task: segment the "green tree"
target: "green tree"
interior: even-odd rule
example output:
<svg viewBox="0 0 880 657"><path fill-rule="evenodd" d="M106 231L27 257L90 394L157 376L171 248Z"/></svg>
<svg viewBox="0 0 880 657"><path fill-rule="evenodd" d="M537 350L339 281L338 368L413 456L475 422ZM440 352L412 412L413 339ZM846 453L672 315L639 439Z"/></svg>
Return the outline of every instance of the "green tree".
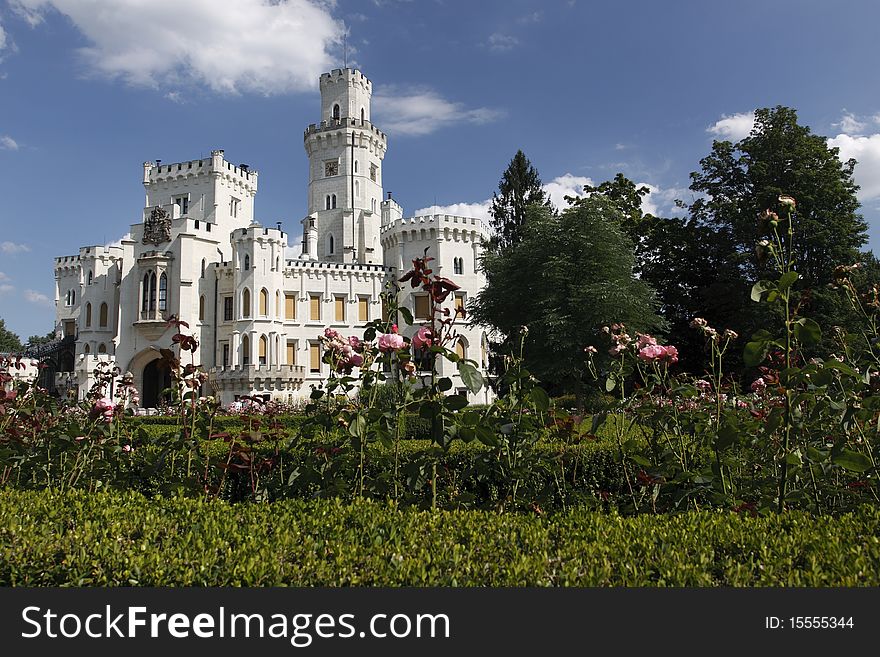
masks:
<svg viewBox="0 0 880 657"><path fill-rule="evenodd" d="M491 216L491 225L496 234L494 243L497 248L503 250L516 244L521 240L523 228L527 217L526 210L529 205L535 204L550 207L550 201L543 189L541 180L535 168L521 150L518 150L503 174L499 184L498 193L494 193L489 212Z"/></svg>
<svg viewBox="0 0 880 657"><path fill-rule="evenodd" d="M866 224L858 213L857 187L852 178L855 161L840 162L837 148L829 148L825 137L813 134L809 127L798 124L796 110L782 106L756 110L755 124L749 136L738 142L715 141L711 153L700 162L700 170L691 174L691 190L701 196L689 206L690 219L673 229L684 229L679 238L691 241L686 256L674 249L655 251L657 270L674 271L684 261L693 271L685 275L690 295L676 311L677 321L698 314L718 328L729 327L747 336L770 321L779 321L766 306L753 303L748 295L752 284L769 274L755 256L755 245L759 238L757 216L764 208L776 209L779 195L792 195L797 201L795 244L800 294L796 301L801 315L808 315L824 326L847 325L856 320L839 293L827 289L835 266L860 260L859 249L867 242ZM655 276L648 272L647 280L656 282Z"/></svg>
<svg viewBox="0 0 880 657"><path fill-rule="evenodd" d="M22 346L18 335L17 335L5 327L5 320L0 319L0 353L12 353L21 352Z"/></svg>
<svg viewBox="0 0 880 657"><path fill-rule="evenodd" d="M55 332L56 331L52 330L44 336L33 335L28 338L27 343L30 347L46 344L55 340L56 338Z"/></svg>
<svg viewBox="0 0 880 657"><path fill-rule="evenodd" d="M508 348L516 343L522 326L529 328L524 343L524 358L529 371L551 386L583 396L588 379L584 348L594 344L604 355L607 345L601 338L600 327L617 322L625 323L632 333L661 328L662 322L655 312L655 294L648 285L633 275L634 259L632 242L621 229L623 215L612 201L598 195L577 203L557 215L544 205L528 206L521 240L503 252L488 251L481 262L488 283L470 307L473 320L492 327L505 336Z"/></svg>

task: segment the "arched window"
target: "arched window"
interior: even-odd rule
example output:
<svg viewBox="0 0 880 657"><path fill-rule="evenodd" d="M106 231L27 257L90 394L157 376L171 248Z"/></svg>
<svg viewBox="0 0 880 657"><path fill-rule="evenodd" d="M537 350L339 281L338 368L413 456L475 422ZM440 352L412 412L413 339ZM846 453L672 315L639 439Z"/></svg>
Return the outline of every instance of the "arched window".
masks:
<svg viewBox="0 0 880 657"><path fill-rule="evenodd" d="M90 285L92 284L93 280L93 273L91 270L88 272L87 279L87 284Z"/></svg>
<svg viewBox="0 0 880 657"><path fill-rule="evenodd" d="M159 312L167 310L167 276L165 272L163 272L160 277L159 282L158 308Z"/></svg>
<svg viewBox="0 0 880 657"><path fill-rule="evenodd" d="M359 181L356 180L355 183L354 192L356 199L359 195Z"/></svg>
<svg viewBox="0 0 880 657"><path fill-rule="evenodd" d="M354 162L354 173L358 173L358 162L356 159Z"/></svg>
<svg viewBox="0 0 880 657"><path fill-rule="evenodd" d="M267 355L268 343L267 339L265 335L261 335L259 339L259 362L262 366L267 364Z"/></svg>
<svg viewBox="0 0 880 657"><path fill-rule="evenodd" d="M460 359L464 359L466 356L466 347L464 343L463 339L459 339L456 343L455 349L456 353Z"/></svg>
<svg viewBox="0 0 880 657"><path fill-rule="evenodd" d="M203 258L201 262L201 270L200 277L203 278L205 277L206 263L206 259Z"/></svg>
<svg viewBox="0 0 880 657"><path fill-rule="evenodd" d="M339 104L334 104L332 111L332 117L335 121L340 119L340 108Z"/></svg>
<svg viewBox="0 0 880 657"><path fill-rule="evenodd" d="M331 196L327 195L325 199L325 209L327 210L331 209Z"/></svg>
<svg viewBox="0 0 880 657"><path fill-rule="evenodd" d="M248 254L246 254L244 260L244 270L246 271L250 269L250 258Z"/></svg>
<svg viewBox="0 0 880 657"><path fill-rule="evenodd" d="M205 295L201 295L199 301L199 320L204 322L205 316Z"/></svg>
<svg viewBox="0 0 880 657"><path fill-rule="evenodd" d="M250 348L249 339L247 335L242 336L241 349L241 359L242 365L250 365Z"/></svg>
<svg viewBox="0 0 880 657"><path fill-rule="evenodd" d="M365 122L365 109L362 107L360 110L360 116L361 124L363 125Z"/></svg>
<svg viewBox="0 0 880 657"><path fill-rule="evenodd" d="M275 265L275 270L278 271L280 270L280 256L276 256Z"/></svg>
<svg viewBox="0 0 880 657"><path fill-rule="evenodd" d="M282 299L280 289L276 293L276 316L278 320L282 319L282 312L283 306L281 300Z"/></svg>
<svg viewBox="0 0 880 657"><path fill-rule="evenodd" d="M99 310L99 326L105 329L108 325L108 307L107 303L102 303Z"/></svg>
<svg viewBox="0 0 880 657"><path fill-rule="evenodd" d="M104 343L100 343L98 347L98 353L101 354L106 354L107 352L107 348L105 344Z"/></svg>
<svg viewBox="0 0 880 657"><path fill-rule="evenodd" d="M454 259L453 263L454 267L454 275L463 275L463 258L458 257Z"/></svg>
<svg viewBox="0 0 880 657"><path fill-rule="evenodd" d="M268 316L268 291L264 288L260 290L259 299L259 314L264 317Z"/></svg>
<svg viewBox="0 0 880 657"><path fill-rule="evenodd" d="M251 314L251 309L250 292L248 288L245 288L242 293L242 317L249 318Z"/></svg>
<svg viewBox="0 0 880 657"><path fill-rule="evenodd" d="M156 277L154 272L150 271L144 274L142 294L142 311L145 312L155 310L156 304Z"/></svg>
<svg viewBox="0 0 880 657"><path fill-rule="evenodd" d="M334 238L331 232L327 237L327 250L328 254L335 254L335 249Z"/></svg>
<svg viewBox="0 0 880 657"><path fill-rule="evenodd" d="M70 306L75 305L76 301L76 293L75 289L70 291L70 296L71 300L70 301Z"/></svg>
<svg viewBox="0 0 880 657"><path fill-rule="evenodd" d="M336 209L337 207L337 199L336 194L332 194L331 197L331 209Z"/></svg>
<svg viewBox="0 0 880 657"><path fill-rule="evenodd" d="M92 308L91 303L86 303L85 322L85 327L91 327L92 319Z"/></svg>
<svg viewBox="0 0 880 657"><path fill-rule="evenodd" d="M90 346L87 342L84 346L83 351L84 354L89 354L91 350L90 351Z"/></svg>

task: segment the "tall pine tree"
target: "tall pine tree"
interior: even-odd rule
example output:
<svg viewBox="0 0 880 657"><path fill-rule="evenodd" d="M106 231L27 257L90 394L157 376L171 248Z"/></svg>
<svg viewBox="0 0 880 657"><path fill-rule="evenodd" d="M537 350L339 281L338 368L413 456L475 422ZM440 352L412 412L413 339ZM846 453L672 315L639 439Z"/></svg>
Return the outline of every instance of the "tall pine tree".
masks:
<svg viewBox="0 0 880 657"><path fill-rule="evenodd" d="M518 150L503 174L499 184L498 193L493 193L492 203L489 212L492 218L490 223L496 234L493 244L497 249L505 250L520 242L522 238L523 227L526 221L526 208L532 204L550 207L549 199L542 187L542 183L537 171L522 151Z"/></svg>

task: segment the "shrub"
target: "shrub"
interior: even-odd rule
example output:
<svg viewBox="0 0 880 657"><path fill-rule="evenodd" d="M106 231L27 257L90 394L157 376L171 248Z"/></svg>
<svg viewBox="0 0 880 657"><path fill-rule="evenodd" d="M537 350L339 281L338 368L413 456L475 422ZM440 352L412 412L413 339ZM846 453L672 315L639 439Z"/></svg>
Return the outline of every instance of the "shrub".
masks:
<svg viewBox="0 0 880 657"><path fill-rule="evenodd" d="M800 512L759 517L720 512L694 512L681 515L624 517L578 510L543 517L464 511L398 511L390 505L362 500L349 505L336 500L289 501L264 505L185 499L146 499L134 493L69 493L0 491L0 585L7 586L522 586L875 586L880 585L880 510L866 507L845 515L816 517Z"/></svg>

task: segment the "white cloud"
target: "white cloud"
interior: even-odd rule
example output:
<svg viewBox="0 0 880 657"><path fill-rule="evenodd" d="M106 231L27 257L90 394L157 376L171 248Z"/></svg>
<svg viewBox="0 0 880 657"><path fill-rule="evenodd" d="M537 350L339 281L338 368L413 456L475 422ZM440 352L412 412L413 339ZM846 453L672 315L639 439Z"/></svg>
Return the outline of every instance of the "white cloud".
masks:
<svg viewBox="0 0 880 657"><path fill-rule="evenodd" d="M467 108L463 103L447 100L430 88L421 88L402 90L395 87L384 87L377 90L372 102L373 111L379 118L377 124L382 125L388 133L400 135L425 135L447 126L462 123L484 124L503 116L503 112L488 108Z"/></svg>
<svg viewBox="0 0 880 657"><path fill-rule="evenodd" d="M562 210L568 207L569 203L565 201L565 196L580 197L584 196L583 188L588 185L593 186L593 180L587 177L578 176L568 173L561 175L549 182L543 185L543 189L548 195L555 208Z"/></svg>
<svg viewBox="0 0 880 657"><path fill-rule="evenodd" d="M738 141L748 136L754 126L755 116L754 111L750 112L733 114L732 116L723 115L721 119L708 128L706 131L724 140Z"/></svg>
<svg viewBox="0 0 880 657"><path fill-rule="evenodd" d="M570 206L564 197L584 197L584 186L595 186L592 178L566 173L545 184L543 188L556 208L562 210ZM665 189L649 183L636 183L637 187L647 187L650 193L642 198L642 208L643 212L661 216L669 216L675 212L675 200L683 197L689 190L673 187ZM414 212L413 216L445 214L480 218L488 223L490 219L489 210L491 206L491 198L481 202L471 203L462 202L445 205L437 205L421 208Z"/></svg>
<svg viewBox="0 0 880 657"><path fill-rule="evenodd" d="M11 279L8 275L1 271L0 272L0 282L7 282L11 280Z"/></svg>
<svg viewBox="0 0 880 657"><path fill-rule="evenodd" d="M129 232L128 232L118 239L114 241L109 242L104 245L106 247L121 247L124 240L128 240L132 237Z"/></svg>
<svg viewBox="0 0 880 657"><path fill-rule="evenodd" d="M19 150L19 145L13 138L6 135L0 135L0 150L6 150L15 151Z"/></svg>
<svg viewBox="0 0 880 657"><path fill-rule="evenodd" d="M646 196L642 197L641 209L646 214L650 214L664 217L673 216L681 212L675 205L675 201L682 198L690 192L687 189L674 187L666 188L665 189L649 183L637 183L636 188L643 187L648 188L649 192Z"/></svg>
<svg viewBox="0 0 880 657"><path fill-rule="evenodd" d="M832 125L839 128L842 133L849 135L862 135L868 125L868 123L860 120L852 113L844 109L841 121Z"/></svg>
<svg viewBox="0 0 880 657"><path fill-rule="evenodd" d="M522 24L538 23L542 21L543 17L543 11L535 11L517 19L517 23Z"/></svg>
<svg viewBox="0 0 880 657"><path fill-rule="evenodd" d="M830 147L836 147L840 149L839 156L843 162L853 157L857 162L854 172L855 181L860 187L858 195L860 202L880 198L880 134L873 134L865 136L854 136L846 134L840 134L827 142Z"/></svg>
<svg viewBox="0 0 880 657"><path fill-rule="evenodd" d="M490 220L489 210L491 203L491 199L486 201L475 203L455 203L448 205L436 205L419 209L414 212L412 216L418 216L440 214L444 214L479 218L486 222Z"/></svg>
<svg viewBox="0 0 880 657"><path fill-rule="evenodd" d="M0 284L0 295L6 294L11 292L15 289L13 285L4 283L5 284Z"/></svg>
<svg viewBox="0 0 880 657"><path fill-rule="evenodd" d="M564 200L564 196L583 196L583 189L585 185L593 185L592 179L567 173L543 185L543 189L547 193L555 207L561 209L568 207L568 203ZM491 198L481 202L470 203L463 202L446 205L439 205L421 208L415 211L414 216L437 214L446 214L479 218L488 222L490 218L489 211L492 200Z"/></svg>
<svg viewBox="0 0 880 657"><path fill-rule="evenodd" d="M10 255L23 252L30 252L31 248L25 244L20 244L8 241L3 241L5 242L0 243L0 251L6 254Z"/></svg>
<svg viewBox="0 0 880 657"><path fill-rule="evenodd" d="M54 303L50 300L48 296L42 293L30 289L24 290L24 297L28 302L47 307L54 307Z"/></svg>
<svg viewBox="0 0 880 657"><path fill-rule="evenodd" d="M332 67L335 58L329 53L341 40L344 26L331 15L332 0L237 0L231 3L212 0L149 0L11 0L11 6L33 26L39 25L48 11L55 10L69 18L90 44L78 51L90 72L112 78L120 78L133 85L153 87L196 83L222 93L253 92L271 94L315 88L320 73Z"/></svg>
<svg viewBox="0 0 880 657"><path fill-rule="evenodd" d="M487 42L487 46L492 50L498 52L508 51L519 45L519 41L516 37L499 33L496 32L490 35Z"/></svg>
<svg viewBox="0 0 880 657"><path fill-rule="evenodd" d="M7 39L6 34L2 25L0 22L0 51L4 50L7 45Z"/></svg>

